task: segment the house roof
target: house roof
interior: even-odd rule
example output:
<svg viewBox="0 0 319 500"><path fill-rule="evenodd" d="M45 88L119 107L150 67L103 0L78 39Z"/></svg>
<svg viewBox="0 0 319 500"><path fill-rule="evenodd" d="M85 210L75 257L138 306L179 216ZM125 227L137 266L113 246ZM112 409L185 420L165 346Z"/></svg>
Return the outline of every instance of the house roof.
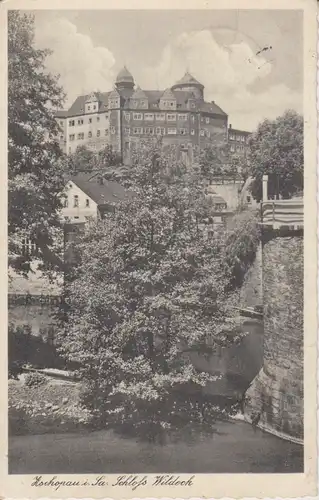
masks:
<svg viewBox="0 0 319 500"><path fill-rule="evenodd" d="M175 100L176 98L175 94L173 92L170 88L166 88L162 94L161 99L171 99Z"/></svg>
<svg viewBox="0 0 319 500"><path fill-rule="evenodd" d="M187 71L183 77L178 81L175 83L173 87L183 85L195 85L204 88L204 86L197 80Z"/></svg>
<svg viewBox="0 0 319 500"><path fill-rule="evenodd" d="M125 66L119 71L119 72L116 78L116 83L121 83L125 82L134 83L134 79L132 75Z"/></svg>
<svg viewBox="0 0 319 500"><path fill-rule="evenodd" d="M161 98L176 99L177 106L181 109L186 109L187 101L192 98L196 99L191 91L168 89L164 90L144 90L137 88L131 98L148 98L149 107L154 109L158 107L158 104ZM123 95L126 99L125 108L129 108L129 98L133 90L129 89L124 95L122 91L113 90L110 92L95 92L99 105L98 112L104 112L108 110L108 100L110 96L114 96ZM91 94L79 96L68 110L58 111L56 114L57 117L71 117L85 114L84 113L86 100ZM227 115L222 109L213 102L200 102L200 110L205 113L212 113L226 117ZM244 134L246 132L237 131Z"/></svg>
<svg viewBox="0 0 319 500"><path fill-rule="evenodd" d="M144 91L139 87L137 87L137 88L134 92L132 96L132 99L147 99L147 97Z"/></svg>
<svg viewBox="0 0 319 500"><path fill-rule="evenodd" d="M245 131L243 130L235 129L230 126L228 129L229 132L231 133L244 135L246 136L251 135L252 132Z"/></svg>
<svg viewBox="0 0 319 500"><path fill-rule="evenodd" d="M69 179L75 184L94 201L99 205L106 205L120 202L127 198L129 194L127 190L117 182L111 181L104 179L100 172L80 172Z"/></svg>
<svg viewBox="0 0 319 500"><path fill-rule="evenodd" d="M71 106L67 112L66 110L66 116L70 117L84 114L85 107L85 103L87 99L91 94L87 94L87 95L80 96L76 98L76 99ZM107 110L108 108L108 99L110 92L96 92L95 94L99 103L99 111L102 112Z"/></svg>
<svg viewBox="0 0 319 500"><path fill-rule="evenodd" d="M218 106L213 102L207 103L209 102L202 102L200 109L202 112L218 114L220 115L227 116L227 114Z"/></svg>

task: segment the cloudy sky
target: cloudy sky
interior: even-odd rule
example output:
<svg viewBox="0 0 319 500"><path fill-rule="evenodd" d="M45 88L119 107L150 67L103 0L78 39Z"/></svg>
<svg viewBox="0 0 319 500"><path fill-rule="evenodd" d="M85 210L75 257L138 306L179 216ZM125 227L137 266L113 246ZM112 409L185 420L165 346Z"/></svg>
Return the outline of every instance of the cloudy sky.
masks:
<svg viewBox="0 0 319 500"><path fill-rule="evenodd" d="M53 54L47 59L47 66L52 72L60 74L61 82L67 95L66 108L80 94L86 94L93 90L107 91L112 88L117 73L125 63L132 73L137 84L146 89L163 89L170 86L188 70L205 85L205 100L214 100L229 116L229 121L234 127L251 130L265 117L274 118L290 107L302 113L303 60L302 11L232 10L194 10L176 11L132 10L32 11L35 16L35 42L38 47L53 49ZM272 48L257 55L265 47Z"/></svg>

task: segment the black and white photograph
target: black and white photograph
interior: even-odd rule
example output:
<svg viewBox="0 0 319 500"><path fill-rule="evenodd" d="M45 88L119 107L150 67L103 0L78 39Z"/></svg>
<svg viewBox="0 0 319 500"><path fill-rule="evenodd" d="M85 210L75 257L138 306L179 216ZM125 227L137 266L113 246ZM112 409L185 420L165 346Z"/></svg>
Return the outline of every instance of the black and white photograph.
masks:
<svg viewBox="0 0 319 500"><path fill-rule="evenodd" d="M305 190L307 174L305 105L307 89L305 85L304 11L300 9L147 9L89 9L42 9L39 1L33 10L7 9L7 189L8 433L8 476L28 475L33 486L40 486L45 478L76 474L96 478L115 474L112 486L130 486L133 496L143 493L137 488L150 473L156 478L150 485L191 486L198 474L305 474L304 358L305 354L305 280L317 273L316 262L304 258L306 201L315 202L315 190ZM313 158L308 153L310 178ZM311 346L315 349L315 324Z"/></svg>

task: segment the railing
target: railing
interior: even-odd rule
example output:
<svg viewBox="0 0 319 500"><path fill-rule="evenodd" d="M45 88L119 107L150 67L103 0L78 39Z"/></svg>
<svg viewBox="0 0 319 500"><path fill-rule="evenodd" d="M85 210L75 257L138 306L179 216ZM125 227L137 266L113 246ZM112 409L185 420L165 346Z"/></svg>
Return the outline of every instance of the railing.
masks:
<svg viewBox="0 0 319 500"><path fill-rule="evenodd" d="M263 201L261 204L261 212L262 224L265 226L272 226L275 230L284 227L296 229L303 228L304 220L304 212L303 199L282 200L273 200Z"/></svg>

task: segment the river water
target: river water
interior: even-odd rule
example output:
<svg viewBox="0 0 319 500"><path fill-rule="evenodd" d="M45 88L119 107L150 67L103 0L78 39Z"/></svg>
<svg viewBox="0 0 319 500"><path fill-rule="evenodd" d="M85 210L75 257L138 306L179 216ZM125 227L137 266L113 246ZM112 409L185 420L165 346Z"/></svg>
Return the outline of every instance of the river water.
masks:
<svg viewBox="0 0 319 500"><path fill-rule="evenodd" d="M14 436L9 439L9 474L16 474L125 473L153 473L157 472L174 473L290 473L303 471L303 447L283 440L259 430L244 422L235 421L217 423L214 433L208 437L199 435L181 441L158 445L142 443L134 439L125 439L109 431L98 431L87 433L52 434L25 436Z"/></svg>

